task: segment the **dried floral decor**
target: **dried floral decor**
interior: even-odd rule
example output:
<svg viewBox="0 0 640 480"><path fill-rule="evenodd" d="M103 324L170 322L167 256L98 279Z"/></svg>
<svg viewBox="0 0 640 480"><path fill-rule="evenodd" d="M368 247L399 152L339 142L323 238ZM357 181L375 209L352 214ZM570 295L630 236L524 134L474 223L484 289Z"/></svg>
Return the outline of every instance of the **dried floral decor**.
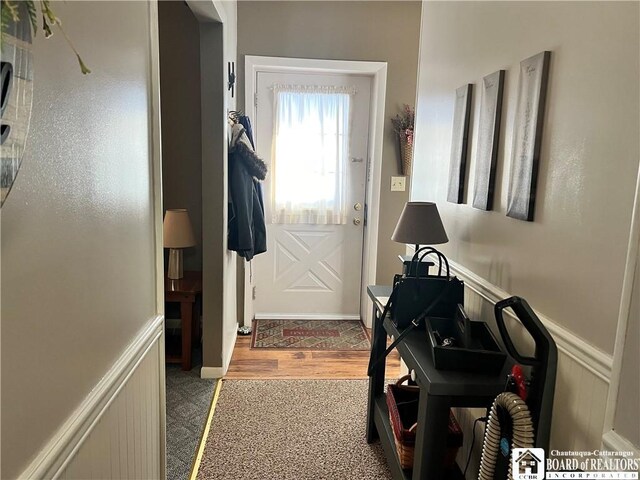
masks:
<svg viewBox="0 0 640 480"><path fill-rule="evenodd" d="M402 175L410 175L413 155L415 116L415 109L408 104L404 104L402 112L391 118L391 122L399 140L401 159L401 171Z"/></svg>

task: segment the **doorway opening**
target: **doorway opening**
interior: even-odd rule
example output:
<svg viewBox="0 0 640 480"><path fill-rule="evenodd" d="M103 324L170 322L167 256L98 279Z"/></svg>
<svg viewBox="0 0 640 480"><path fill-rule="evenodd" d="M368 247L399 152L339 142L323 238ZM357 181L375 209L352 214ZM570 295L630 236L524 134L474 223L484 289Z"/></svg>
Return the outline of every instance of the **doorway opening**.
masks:
<svg viewBox="0 0 640 480"><path fill-rule="evenodd" d="M327 137L304 150L306 141L298 142L291 150L293 159L281 174L277 166L265 186L266 208L270 253L256 258L255 275L245 293L257 297L252 309L245 309L244 324L249 326L253 318L362 319L366 326L371 326L371 315L366 306L366 285L375 283L379 201L387 63L245 56L245 104L248 115L255 120L256 149L262 157L272 160L272 155L282 145L273 143L276 138L293 138L302 134L306 140L313 139L312 133L289 128L290 115L318 114L304 102L318 106L321 97L347 97L348 131L351 137L338 164L342 171L332 175L326 163L312 176L312 165L302 164L311 179L296 178L302 170L290 172L297 148L307 157L310 149L326 148ZM335 180L345 186L341 206L320 204L321 218L312 225L308 219L279 221L282 215L313 212L313 206L303 204L318 198L326 200L328 190L336 197ZM323 120L316 119L316 125L326 134L322 121L335 121L336 117L329 116ZM282 210L282 204L288 201L292 209ZM297 197L300 208L297 213L294 201ZM336 215L327 221L326 211ZM324 105L325 111L338 106ZM280 109L281 123L274 107ZM312 99L314 91L323 93ZM278 136L273 136L274 128L278 128ZM316 154L312 159L323 162Z"/></svg>
<svg viewBox="0 0 640 480"><path fill-rule="evenodd" d="M366 328L371 326L371 313L367 307L366 286L375 282L384 102L386 83L386 63L245 56L245 106L247 115L252 119L256 151L269 167L264 193L268 248L266 254L257 255L246 272L243 324L253 327L252 338L239 338L226 378L323 378L364 378L369 347ZM288 359L293 355L296 359L294 372L287 371ZM339 368L340 358L352 360L346 368ZM261 363L270 367L258 370L254 366ZM276 351L285 345L288 351Z"/></svg>
<svg viewBox="0 0 640 480"><path fill-rule="evenodd" d="M231 350L226 333L236 331L235 319L230 329L226 323L224 282L227 271L224 260L226 213L226 137L224 111L227 107L227 92L221 72L226 71L225 46L225 5L218 2L186 1L158 1L159 68L160 74L159 96L161 117L159 138L162 154L161 165L156 164L155 187L158 229L162 229L163 216L169 209L181 209L182 220L174 224L179 237L190 239L171 244L167 216L164 223L164 247L182 248L184 264L182 269L168 268L165 248L164 262L160 251L157 269L166 315L166 458L168 479L188 478L201 440L202 432L217 382L214 378L222 377L224 345ZM184 235L191 229L194 235Z"/></svg>

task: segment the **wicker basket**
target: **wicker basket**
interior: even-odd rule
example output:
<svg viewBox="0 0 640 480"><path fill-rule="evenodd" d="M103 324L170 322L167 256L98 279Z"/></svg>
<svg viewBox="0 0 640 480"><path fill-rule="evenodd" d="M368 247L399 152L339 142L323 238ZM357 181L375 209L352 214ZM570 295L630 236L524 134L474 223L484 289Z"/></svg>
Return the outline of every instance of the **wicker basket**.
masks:
<svg viewBox="0 0 640 480"><path fill-rule="evenodd" d="M400 148L401 160L401 174L407 176L411 174L412 161L413 157L413 144L409 144L403 136L399 135Z"/></svg>
<svg viewBox="0 0 640 480"><path fill-rule="evenodd" d="M409 469L413 467L419 396L419 386L401 385L406 381L410 380L410 376L406 375L393 384L388 384L386 399L397 452L402 469ZM461 428L450 410L448 433L446 441L447 447L443 463L446 468L453 466L457 452L462 443L463 438Z"/></svg>

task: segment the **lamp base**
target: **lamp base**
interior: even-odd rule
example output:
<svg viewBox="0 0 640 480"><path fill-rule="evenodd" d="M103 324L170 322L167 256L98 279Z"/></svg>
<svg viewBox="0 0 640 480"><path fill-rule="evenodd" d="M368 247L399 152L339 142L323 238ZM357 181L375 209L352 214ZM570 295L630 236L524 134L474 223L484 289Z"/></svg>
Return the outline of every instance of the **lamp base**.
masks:
<svg viewBox="0 0 640 480"><path fill-rule="evenodd" d="M169 255L168 270L167 275L169 279L177 280L183 278L183 253L182 249L178 249L170 248Z"/></svg>

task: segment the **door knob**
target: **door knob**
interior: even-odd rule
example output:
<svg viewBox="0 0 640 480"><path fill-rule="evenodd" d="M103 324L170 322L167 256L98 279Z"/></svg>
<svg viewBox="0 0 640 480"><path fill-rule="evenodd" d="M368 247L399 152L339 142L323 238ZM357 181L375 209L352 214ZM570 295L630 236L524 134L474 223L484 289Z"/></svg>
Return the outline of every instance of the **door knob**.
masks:
<svg viewBox="0 0 640 480"><path fill-rule="evenodd" d="M362 204L358 202L359 203L355 203L353 208L354 208L355 211L360 211L362 208Z"/></svg>
<svg viewBox="0 0 640 480"><path fill-rule="evenodd" d="M357 226L359 226L361 223L361 219L359 218L354 218L353 220L353 224Z"/></svg>

